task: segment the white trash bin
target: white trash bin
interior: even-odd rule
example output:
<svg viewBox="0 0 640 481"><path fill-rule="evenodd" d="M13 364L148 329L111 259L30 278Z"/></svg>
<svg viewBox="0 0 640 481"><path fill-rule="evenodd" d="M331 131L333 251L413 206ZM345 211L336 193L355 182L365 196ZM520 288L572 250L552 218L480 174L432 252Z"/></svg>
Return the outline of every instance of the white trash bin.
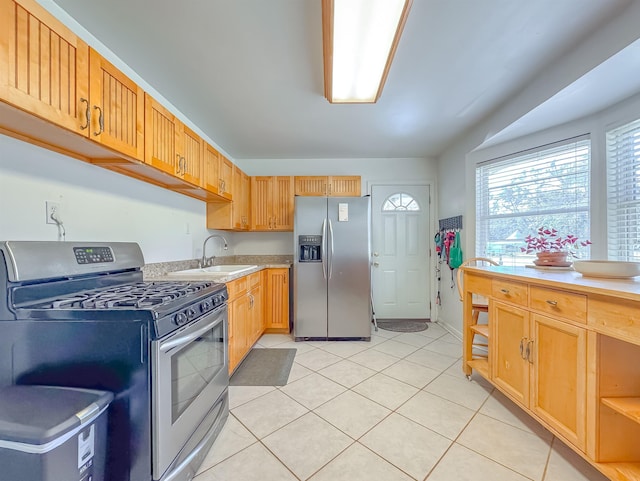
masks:
<svg viewBox="0 0 640 481"><path fill-rule="evenodd" d="M107 429L107 409L114 396L111 392L74 388L47 386L15 386L0 387L0 481L105 481Z"/></svg>

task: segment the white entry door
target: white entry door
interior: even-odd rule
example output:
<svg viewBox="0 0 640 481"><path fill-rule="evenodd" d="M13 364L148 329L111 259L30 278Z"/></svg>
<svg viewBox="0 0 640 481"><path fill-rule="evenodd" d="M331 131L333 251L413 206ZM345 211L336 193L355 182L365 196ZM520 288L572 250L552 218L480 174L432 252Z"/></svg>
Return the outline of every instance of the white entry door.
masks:
<svg viewBox="0 0 640 481"><path fill-rule="evenodd" d="M377 319L407 319L430 318L429 253L428 229L429 223L429 185L372 185L372 276L374 309Z"/></svg>

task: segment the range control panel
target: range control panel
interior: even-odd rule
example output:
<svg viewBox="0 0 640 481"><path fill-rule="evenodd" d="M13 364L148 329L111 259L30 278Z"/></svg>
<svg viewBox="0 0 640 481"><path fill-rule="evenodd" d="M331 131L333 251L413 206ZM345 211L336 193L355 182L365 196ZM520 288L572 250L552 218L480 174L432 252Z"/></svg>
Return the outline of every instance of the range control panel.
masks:
<svg viewBox="0 0 640 481"><path fill-rule="evenodd" d="M113 253L110 247L74 247L73 250L78 264L92 264L99 263L114 262L114 258Z"/></svg>

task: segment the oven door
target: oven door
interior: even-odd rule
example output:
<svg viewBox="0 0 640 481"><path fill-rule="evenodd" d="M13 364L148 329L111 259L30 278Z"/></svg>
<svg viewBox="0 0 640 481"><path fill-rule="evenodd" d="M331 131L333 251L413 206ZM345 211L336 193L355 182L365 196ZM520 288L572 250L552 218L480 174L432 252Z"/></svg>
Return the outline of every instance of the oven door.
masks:
<svg viewBox="0 0 640 481"><path fill-rule="evenodd" d="M227 308L225 304L182 329L151 343L152 359L152 413L153 479L160 479L172 462L222 394L227 389L229 381L227 343Z"/></svg>

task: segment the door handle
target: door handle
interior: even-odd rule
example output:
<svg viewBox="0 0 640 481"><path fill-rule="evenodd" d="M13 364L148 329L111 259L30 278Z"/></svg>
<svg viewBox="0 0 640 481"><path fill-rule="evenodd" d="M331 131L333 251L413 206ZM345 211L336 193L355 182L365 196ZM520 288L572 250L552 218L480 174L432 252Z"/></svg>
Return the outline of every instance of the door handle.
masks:
<svg viewBox="0 0 640 481"><path fill-rule="evenodd" d="M80 126L81 130L84 130L88 128L90 124L91 120L91 114L90 107L88 99L84 98L81 98L80 101L86 103L86 107L85 114L86 124L82 126Z"/></svg>
<svg viewBox="0 0 640 481"><path fill-rule="evenodd" d="M324 279L327 279L327 275L326 262L327 262L326 257L325 240L326 242L326 224L327 220L326 217L323 221L322 229L321 250L322 266Z"/></svg>
<svg viewBox="0 0 640 481"><path fill-rule="evenodd" d="M331 279L332 275L333 258L334 252L334 238L331 220L329 218L330 245L331 247L330 252L329 269L328 278Z"/></svg>
<svg viewBox="0 0 640 481"><path fill-rule="evenodd" d="M95 132L94 133L95 137L101 134L104 130L104 125L103 112L101 107L97 106L94 105L94 110L98 110L99 112L99 116L98 120L99 126L99 130Z"/></svg>

